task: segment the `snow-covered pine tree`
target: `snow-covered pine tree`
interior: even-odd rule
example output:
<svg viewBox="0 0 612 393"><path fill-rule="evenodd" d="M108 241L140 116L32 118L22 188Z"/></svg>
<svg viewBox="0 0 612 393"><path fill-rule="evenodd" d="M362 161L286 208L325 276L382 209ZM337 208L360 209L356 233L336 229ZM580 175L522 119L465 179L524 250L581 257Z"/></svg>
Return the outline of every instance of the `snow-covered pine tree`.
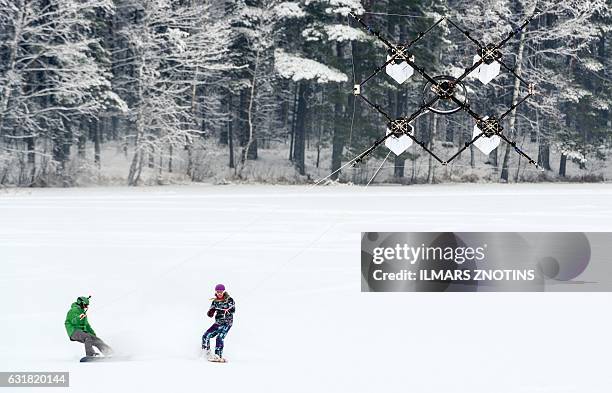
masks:
<svg viewBox="0 0 612 393"><path fill-rule="evenodd" d="M223 5L230 25L229 50L227 60L234 68L226 74L228 80L226 92L231 117L228 132L228 144L230 148L230 166L234 165L233 153L235 141L242 149L239 161L243 159L257 159L257 141L255 131L253 127L253 116L249 117L253 112L253 105L257 104L253 98L255 93L253 82L253 76L255 72L255 65L260 66L260 58L256 46L261 49L259 33L264 28L263 21L269 18L264 0L243 0L233 1L223 0Z"/></svg>
<svg viewBox="0 0 612 393"><path fill-rule="evenodd" d="M455 1L451 0L449 4L449 17L461 28L470 33L472 37L484 45L500 41L510 27L509 21L512 11L508 1L500 0ZM472 74L463 81L469 88L470 105L479 113L489 116L505 111L508 106L507 101L503 98L512 94L511 90L514 81L509 73L503 72L484 87ZM479 48L460 32L451 27L449 39L451 43L448 49L452 52L453 66L457 68L454 74L460 75L466 67L470 65ZM457 147L461 148L463 141L471 139L474 122L473 117L465 115L461 124L466 124L462 129L458 123L451 126L461 137ZM494 148L486 158L486 163L491 164L496 171L498 164L498 148ZM480 152L472 146L470 150L470 166L475 166L477 157L481 156ZM504 55L504 61L508 62L513 52L506 47L501 51Z"/></svg>
<svg viewBox="0 0 612 393"><path fill-rule="evenodd" d="M136 185L140 180L145 160L161 174L163 159L178 147L190 148L195 139L202 134L194 113L194 88L205 81L210 74L218 71L215 65L221 64L226 45L226 30L211 21L202 21L202 15L207 15L205 3L184 4L179 1L164 0L143 2L139 4L122 1L117 10L124 14L122 26L116 34L121 47L116 49L126 53L116 66L123 69L122 73L115 77L115 85L130 107L127 117L133 128L128 135L134 146L128 178L128 185ZM192 166L188 162L188 173Z"/></svg>
<svg viewBox="0 0 612 393"><path fill-rule="evenodd" d="M346 48L352 40L366 39L366 35L358 29L346 25L348 12L362 13L363 8L358 0L306 0L299 3L305 15L290 26L285 26L285 33L288 38L275 52L275 68L280 76L291 80L297 84L297 98L292 149L292 159L300 175L306 175L306 166L305 155L307 138L309 99L313 96L314 90L327 83L344 83L349 81L348 74L340 70L348 69ZM343 87L344 95L334 91L332 95L326 98L337 100L334 104L334 127L342 127L346 109L349 87L346 83ZM342 148L334 150L341 154ZM332 159L332 166L338 160Z"/></svg>
<svg viewBox="0 0 612 393"><path fill-rule="evenodd" d="M552 139L555 148L560 152L559 175L565 177L567 161L571 161L577 164L580 169L586 169L589 163L591 168L597 170L602 160L606 158L606 152L612 145L610 135L609 113L612 102L612 81L606 74L606 70L610 70L610 56L607 56L606 37L611 31L610 24L612 20L612 5L604 6L598 4L588 19L586 28L592 39L581 41L581 45L571 54L560 68L560 72L569 74L567 89L563 91L558 107L565 113L565 119L560 126L561 132Z"/></svg>
<svg viewBox="0 0 612 393"><path fill-rule="evenodd" d="M579 4L570 1L534 0L493 0L463 1L448 1L454 18L470 30L476 39L485 43L498 41L506 36L508 32L533 15L539 14L522 33L511 40L503 49L504 61L526 80L535 84L537 93L510 114L505 134L520 145L540 161L544 168L551 169L548 161L550 144L559 138L565 138L558 130L563 128L563 100L580 94L580 89L576 89L574 76L567 68L597 35L590 19L605 6L603 0L590 0ZM489 97L503 98L502 105L479 109L486 112L497 113L517 102L527 91L516 79L502 69L501 75L485 88L478 88L473 94L482 101L484 91ZM503 150L500 179L508 182L510 161L516 159L515 179L519 176L522 158L510 154L512 146L502 143ZM497 148L489 156L489 162L497 167ZM531 139L535 139L538 146L536 150L528 148ZM466 48L475 49L468 44Z"/></svg>
<svg viewBox="0 0 612 393"><path fill-rule="evenodd" d="M531 120L543 113L550 119L551 130L540 127L539 144L540 158L546 158L548 146L556 140L555 130L561 125L553 119L563 118L560 109L568 98L580 93L580 89L576 89L570 70L567 66L577 60L579 55L598 35L591 21L595 14L606 7L606 0L591 0L579 2L546 0L522 0L516 2L513 15L514 24L535 12L542 12L535 22L528 27L518 40L516 64L523 63L522 75L537 86L538 93L534 99L526 101L524 110L529 111ZM501 180L508 181L511 147L506 144L502 163ZM518 138L526 131L517 127L517 111L510 116L510 131L513 137ZM515 180L518 180L521 159L517 157L517 169ZM518 97L516 83L512 98ZM524 48L521 52L521 44Z"/></svg>
<svg viewBox="0 0 612 393"><path fill-rule="evenodd" d="M112 13L113 9L111 0L0 0L0 51L2 58L0 70L0 143L10 150L24 152L28 158L22 166L17 182L22 185L44 180L40 176L51 174L48 170L55 168L66 185L70 180L64 176L65 165L70 157L70 147L83 131L77 128L82 118L95 118L107 105L122 105L110 90L109 75L97 62L95 53L99 39L92 35L91 12ZM51 146L51 162L46 157L46 142ZM37 156L41 158L41 171L36 170ZM46 163L52 164L48 169Z"/></svg>

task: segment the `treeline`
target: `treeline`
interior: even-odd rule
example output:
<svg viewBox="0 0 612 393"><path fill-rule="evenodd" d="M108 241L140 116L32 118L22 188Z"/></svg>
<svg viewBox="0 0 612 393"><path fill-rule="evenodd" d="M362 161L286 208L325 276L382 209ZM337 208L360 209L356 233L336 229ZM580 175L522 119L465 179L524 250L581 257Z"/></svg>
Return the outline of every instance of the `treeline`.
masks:
<svg viewBox="0 0 612 393"><path fill-rule="evenodd" d="M379 181L399 182L476 181L482 177L490 181L544 180L567 177L570 168L584 178L599 179L612 142L610 111L612 79L610 73L611 7L603 0L570 1L522 0L431 1L369 0L0 0L0 184L25 186L78 185L84 176L96 181L101 173L118 164L107 152L123 157L122 179L131 186L175 176L188 180L209 180L222 172L222 178L275 182L280 179L264 169L257 175L253 168L285 167L291 174L283 173L282 180L305 182L334 172L330 180L366 182L381 168ZM395 42L408 42L444 15L471 32L472 37L484 43L495 42L536 12L540 15L503 49L504 61L536 86L536 95L517 108L504 123L506 135L541 164L545 172L535 171L504 142L487 156L470 147L449 168L441 169L418 145L397 156L381 146L360 168L338 170L385 133L387 119L352 95L352 88L387 60L385 48L358 25L349 13L361 15L365 22ZM443 23L414 45L415 62L434 75L452 75L471 64L477 48L463 35ZM430 113L415 120L415 135L431 150L449 158L471 138L475 122L463 112L446 116ZM364 86L368 98L394 118L409 115L421 104L424 80L416 74L400 86L382 72ZM486 116L502 113L526 93L509 72L503 72L487 86L472 78L466 82L471 107Z"/></svg>

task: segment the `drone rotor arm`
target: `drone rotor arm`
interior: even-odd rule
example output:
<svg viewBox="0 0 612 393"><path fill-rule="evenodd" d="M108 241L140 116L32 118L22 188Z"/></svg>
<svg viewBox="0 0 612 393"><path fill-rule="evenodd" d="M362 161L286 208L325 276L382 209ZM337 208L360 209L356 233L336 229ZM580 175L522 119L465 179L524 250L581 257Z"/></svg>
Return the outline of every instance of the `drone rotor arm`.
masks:
<svg viewBox="0 0 612 393"><path fill-rule="evenodd" d="M479 49L483 49L483 46L479 41L472 37L468 31L463 29L453 22L451 19L447 19L449 23L453 26L463 34L471 41L476 45L477 45Z"/></svg>
<svg viewBox="0 0 612 393"><path fill-rule="evenodd" d="M435 104L440 98L439 96L436 96L426 103L421 105L419 109L410 116L404 119L408 124L429 110L429 107ZM426 144L419 140L414 136L410 134L407 134L413 141L431 155L435 159L442 164L445 162L437 156L434 152L427 148Z"/></svg>
<svg viewBox="0 0 612 393"><path fill-rule="evenodd" d="M426 30L423 32L419 32L416 38L405 44L405 47L408 48L415 44L417 42L430 31L434 28L444 20L448 18L444 17L443 17L440 19L431 26Z"/></svg>
<svg viewBox="0 0 612 393"><path fill-rule="evenodd" d="M390 49L395 50L396 48L387 38L382 35L379 31L375 30L367 24L365 22L363 19L352 13L348 14L353 17L368 33L374 36L386 46Z"/></svg>
<svg viewBox="0 0 612 393"><path fill-rule="evenodd" d="M452 100L471 116L478 122L482 120L482 117L472 110L468 104L464 102L463 102L452 95L450 97L451 101Z"/></svg>
<svg viewBox="0 0 612 393"><path fill-rule="evenodd" d="M510 140L502 133L501 133L499 134L498 134L505 142L511 145L518 154L522 156L530 162L528 163L535 165L536 167L537 168L541 168L540 167L537 162L519 148L516 144L517 143Z"/></svg>
<svg viewBox="0 0 612 393"><path fill-rule="evenodd" d="M447 164L451 162L452 161L464 151L473 144L480 138L484 135L484 132L481 132L475 137L470 141L465 143L463 147L460 149L451 157L446 161Z"/></svg>
<svg viewBox="0 0 612 393"><path fill-rule="evenodd" d="M441 99L439 96L435 96L428 102L421 105L418 110L413 113L412 115L404 119L409 123L411 122L423 114L430 109L431 106Z"/></svg>
<svg viewBox="0 0 612 393"><path fill-rule="evenodd" d="M353 18L358 21L367 32L373 35L378 39L397 55L401 52L396 45L393 44L379 32L367 25L363 19L351 13L350 14ZM426 73L423 68L418 66L411 60L406 56L401 56L402 59L420 74L427 80L434 84L438 83ZM434 26L441 22L444 18L440 19ZM422 35L416 38L418 40ZM432 29L430 28L428 31Z"/></svg>
<svg viewBox="0 0 612 393"><path fill-rule="evenodd" d="M375 142L374 142L372 146L357 156L353 161L355 164L359 163L366 157L372 153L377 147L383 143L390 137L394 135L393 133L388 133L386 135Z"/></svg>
<svg viewBox="0 0 612 393"><path fill-rule="evenodd" d="M385 111L380 108L380 106L372 102L367 98L361 94L359 94L359 98L360 97L369 105L385 117L389 122L393 121L393 120Z"/></svg>
<svg viewBox="0 0 612 393"><path fill-rule="evenodd" d="M404 61L420 74L425 79L429 82L436 86L438 86L438 82L433 78L427 74L423 68L418 66L418 65L411 60L407 58L404 58Z"/></svg>
<svg viewBox="0 0 612 393"><path fill-rule="evenodd" d="M514 69L506 65L501 59L497 59L496 61L504 68L508 71L516 78L522 83L527 86L529 86L529 82L527 81L522 77L516 73Z"/></svg>
<svg viewBox="0 0 612 393"><path fill-rule="evenodd" d="M424 142L418 140L410 134L407 135L417 144L428 153L441 164L445 165L446 163L440 158L432 151L428 148Z"/></svg>
<svg viewBox="0 0 612 393"><path fill-rule="evenodd" d="M354 163L358 163L373 152L377 147L383 143L390 137L394 135L394 134L390 132L378 140L369 148L354 159ZM408 124L428 110L428 106L433 105L440 97L435 97L427 103L423 105L409 117L404 119ZM443 161L426 147L425 144L409 133L405 134L412 139L417 144L423 148L429 153L438 161L443 164ZM389 115L374 104L365 97L360 96L366 102L386 117L390 122L394 120Z"/></svg>
<svg viewBox="0 0 612 393"><path fill-rule="evenodd" d="M389 60L388 60L381 66L375 70L375 71L359 84L360 87L362 87L370 80L379 73L388 65L396 59L398 55L396 54L392 56L391 56Z"/></svg>
<svg viewBox="0 0 612 393"><path fill-rule="evenodd" d="M504 118L514 110L521 104L529 98L532 94L531 92L527 94L518 101L511 106L508 110L501 115L499 117L499 121L503 120Z"/></svg>
<svg viewBox="0 0 612 393"><path fill-rule="evenodd" d="M534 13L519 26L513 30L501 41L495 46L495 49L499 49L504 45L513 37L518 34L528 26L533 19L543 13L541 12L543 11L537 12L536 13L534 9Z"/></svg>
<svg viewBox="0 0 612 393"><path fill-rule="evenodd" d="M457 84L463 81L467 76L485 62L482 58L481 58L471 66L465 69L464 73L455 79L454 83Z"/></svg>

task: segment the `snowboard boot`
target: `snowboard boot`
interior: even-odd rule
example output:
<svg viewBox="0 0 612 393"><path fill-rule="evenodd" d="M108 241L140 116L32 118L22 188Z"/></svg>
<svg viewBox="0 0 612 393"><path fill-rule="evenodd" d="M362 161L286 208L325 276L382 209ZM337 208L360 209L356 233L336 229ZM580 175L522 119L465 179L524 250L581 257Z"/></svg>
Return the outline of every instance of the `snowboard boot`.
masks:
<svg viewBox="0 0 612 393"><path fill-rule="evenodd" d="M220 356L216 354L212 354L208 361L212 362L225 363L227 360L225 358L221 357Z"/></svg>
<svg viewBox="0 0 612 393"><path fill-rule="evenodd" d="M223 358L221 353L216 350L215 349L215 353L211 356L214 357L210 360L212 361L217 362L225 362L227 361Z"/></svg>
<svg viewBox="0 0 612 393"><path fill-rule="evenodd" d="M221 362L222 360L221 355L220 357L217 353L211 352L209 351L207 358L208 361L215 362Z"/></svg>

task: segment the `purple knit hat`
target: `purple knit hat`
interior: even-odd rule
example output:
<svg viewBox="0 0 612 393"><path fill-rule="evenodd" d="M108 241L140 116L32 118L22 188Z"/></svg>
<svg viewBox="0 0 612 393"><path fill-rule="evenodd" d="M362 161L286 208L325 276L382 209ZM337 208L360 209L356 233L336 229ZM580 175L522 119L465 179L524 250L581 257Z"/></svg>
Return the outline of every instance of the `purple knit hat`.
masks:
<svg viewBox="0 0 612 393"><path fill-rule="evenodd" d="M215 287L215 291L225 291L225 286L222 284L217 284Z"/></svg>

